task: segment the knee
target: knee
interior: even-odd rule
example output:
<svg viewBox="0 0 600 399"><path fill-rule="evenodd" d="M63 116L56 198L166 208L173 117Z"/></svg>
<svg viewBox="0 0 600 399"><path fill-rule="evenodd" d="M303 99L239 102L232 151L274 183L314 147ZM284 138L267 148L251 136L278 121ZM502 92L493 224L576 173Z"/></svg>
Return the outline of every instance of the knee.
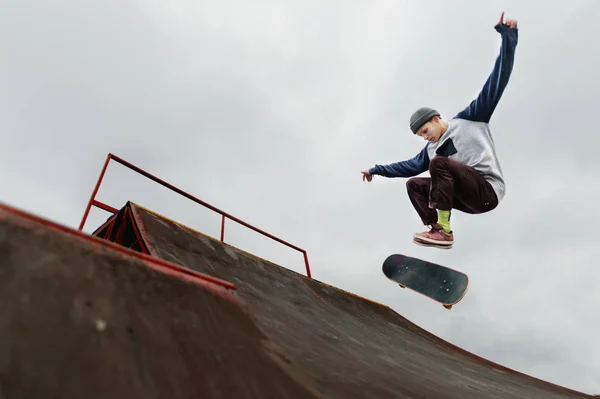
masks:
<svg viewBox="0 0 600 399"><path fill-rule="evenodd" d="M424 191L423 190L423 188L429 186L429 182L428 178L416 177L411 177L413 178L409 178L406 182L406 187L408 192L414 192L412 193Z"/></svg>
<svg viewBox="0 0 600 399"><path fill-rule="evenodd" d="M442 156L435 156L430 162L429 166L429 170L434 169L445 168L449 165L450 161L450 159L446 157Z"/></svg>
<svg viewBox="0 0 600 399"><path fill-rule="evenodd" d="M409 178L406 182L406 186L408 191L414 191L417 186L418 188L418 181L416 177L411 177L413 178Z"/></svg>

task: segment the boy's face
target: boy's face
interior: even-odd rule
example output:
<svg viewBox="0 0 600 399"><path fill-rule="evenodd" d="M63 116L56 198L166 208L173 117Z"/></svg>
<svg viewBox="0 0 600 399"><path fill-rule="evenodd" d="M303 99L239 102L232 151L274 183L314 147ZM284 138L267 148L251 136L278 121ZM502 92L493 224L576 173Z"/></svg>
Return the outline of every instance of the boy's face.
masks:
<svg viewBox="0 0 600 399"><path fill-rule="evenodd" d="M440 122L440 118L436 116L431 120L427 122L417 131L416 135L423 137L427 141L433 142L433 143L437 142L443 133L444 132L444 128Z"/></svg>

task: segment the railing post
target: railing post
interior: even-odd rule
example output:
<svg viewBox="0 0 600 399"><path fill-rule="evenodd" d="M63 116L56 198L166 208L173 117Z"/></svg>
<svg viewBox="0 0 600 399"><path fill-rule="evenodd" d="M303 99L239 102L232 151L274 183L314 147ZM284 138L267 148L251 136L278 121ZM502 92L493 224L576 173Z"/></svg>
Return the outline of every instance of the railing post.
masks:
<svg viewBox="0 0 600 399"><path fill-rule="evenodd" d="M80 232L84 226L90 211L92 205L94 201L100 186L105 174L109 162L112 156L110 152L107 156L106 160L102 169L96 185L92 193L89 201L78 229Z"/></svg>
<svg viewBox="0 0 600 399"><path fill-rule="evenodd" d="M224 242L224 233L225 219L225 215L222 215L221 232L221 242Z"/></svg>
<svg viewBox="0 0 600 399"><path fill-rule="evenodd" d="M305 263L307 275L307 277L312 279L310 269L307 253L308 252L304 251L303 252Z"/></svg>

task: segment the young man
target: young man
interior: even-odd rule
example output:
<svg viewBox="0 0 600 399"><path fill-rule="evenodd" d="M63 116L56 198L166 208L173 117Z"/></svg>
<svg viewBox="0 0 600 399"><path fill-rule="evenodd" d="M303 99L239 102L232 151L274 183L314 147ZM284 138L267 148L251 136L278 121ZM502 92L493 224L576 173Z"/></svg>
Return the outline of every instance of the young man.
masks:
<svg viewBox="0 0 600 399"><path fill-rule="evenodd" d="M413 240L416 244L448 249L453 247L454 235L450 225L450 211L456 209L474 215L494 210L505 195L505 184L489 125L491 117L507 85L512 71L518 38L517 21L508 19L504 23L504 11L494 29L501 34L502 44L494 68L476 99L449 121L444 121L436 110L426 107L418 108L410 118L410 127L413 133L428 141L424 148L412 159L385 165L376 165L363 173L363 180L372 181L373 174L390 178L399 177L412 177L407 182L407 190L411 202L424 224L431 227L428 231L415 234ZM428 170L431 177L413 177Z"/></svg>

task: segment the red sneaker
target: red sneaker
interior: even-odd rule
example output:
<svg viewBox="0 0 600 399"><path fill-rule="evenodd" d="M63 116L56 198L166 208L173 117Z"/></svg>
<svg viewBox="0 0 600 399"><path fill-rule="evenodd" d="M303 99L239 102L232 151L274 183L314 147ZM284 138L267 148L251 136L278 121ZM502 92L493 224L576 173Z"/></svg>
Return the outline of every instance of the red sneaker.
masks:
<svg viewBox="0 0 600 399"><path fill-rule="evenodd" d="M422 245L428 245L435 244L432 246L445 247L452 247L454 240L453 232L452 231L448 233L444 231L441 225L436 223L431 225L431 230L423 232L414 234L414 239L415 243Z"/></svg>
<svg viewBox="0 0 600 399"><path fill-rule="evenodd" d="M438 248L443 249L449 249L453 248L453 244L447 245L443 245L430 243L428 242L418 240L420 239L414 238L413 239L413 243L414 243L421 246Z"/></svg>

